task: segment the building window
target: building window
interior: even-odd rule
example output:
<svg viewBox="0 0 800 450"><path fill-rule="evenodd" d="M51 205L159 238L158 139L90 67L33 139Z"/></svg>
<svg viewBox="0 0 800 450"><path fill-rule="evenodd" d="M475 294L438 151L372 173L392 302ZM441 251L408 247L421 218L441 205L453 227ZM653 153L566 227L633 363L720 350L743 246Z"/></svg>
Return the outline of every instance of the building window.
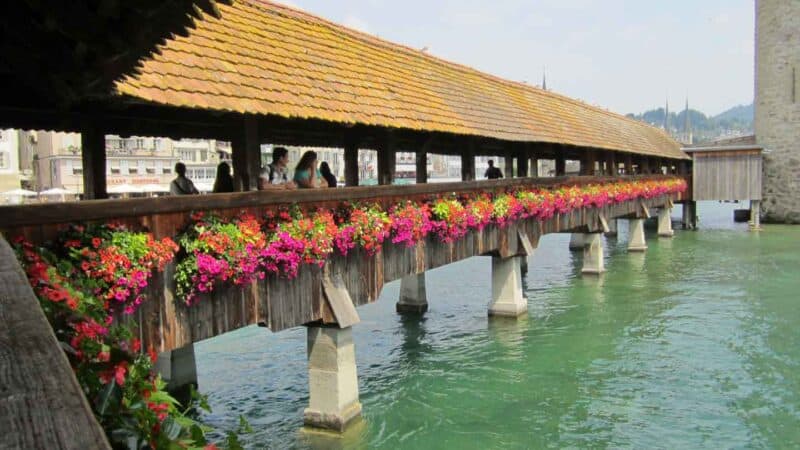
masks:
<svg viewBox="0 0 800 450"><path fill-rule="evenodd" d="M118 167L112 167L110 170L112 175L119 175L120 173L120 168Z"/></svg>
<svg viewBox="0 0 800 450"><path fill-rule="evenodd" d="M162 168L162 174L170 174L172 173L172 169L167 167L163 167L165 168Z"/></svg>
<svg viewBox="0 0 800 450"><path fill-rule="evenodd" d="M81 175L83 174L83 170L82 167L73 167L72 170L72 174L75 175Z"/></svg>
<svg viewBox="0 0 800 450"><path fill-rule="evenodd" d="M147 168L146 169L146 173L152 175L156 173L156 169L153 167L149 167Z"/></svg>
<svg viewBox="0 0 800 450"><path fill-rule="evenodd" d="M134 175L138 174L139 172L138 167L130 167L128 171L129 174Z"/></svg>

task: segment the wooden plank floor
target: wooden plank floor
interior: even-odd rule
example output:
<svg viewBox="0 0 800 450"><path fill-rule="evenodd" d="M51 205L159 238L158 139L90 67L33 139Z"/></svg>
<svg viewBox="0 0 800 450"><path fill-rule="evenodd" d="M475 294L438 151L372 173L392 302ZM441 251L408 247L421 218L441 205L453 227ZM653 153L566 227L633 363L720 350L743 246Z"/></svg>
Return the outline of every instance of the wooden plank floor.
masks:
<svg viewBox="0 0 800 450"><path fill-rule="evenodd" d="M0 236L0 449L110 449L105 434L95 418L64 353L61 349L9 244Z"/></svg>

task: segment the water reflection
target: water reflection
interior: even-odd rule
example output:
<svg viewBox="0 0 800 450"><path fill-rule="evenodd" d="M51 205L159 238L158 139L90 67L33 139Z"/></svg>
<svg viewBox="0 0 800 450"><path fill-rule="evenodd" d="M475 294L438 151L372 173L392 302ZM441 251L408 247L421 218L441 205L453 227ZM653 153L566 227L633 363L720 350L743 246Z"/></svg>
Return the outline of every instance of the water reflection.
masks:
<svg viewBox="0 0 800 450"><path fill-rule="evenodd" d="M524 342L524 337L526 332L529 328L529 318L527 313L517 318L498 316L489 318L488 323L488 330L490 338L504 347L512 349L519 349Z"/></svg>
<svg viewBox="0 0 800 450"><path fill-rule="evenodd" d="M326 450L365 449L369 448L367 438L368 425L366 420L360 417L351 422L344 433L336 433L318 429L306 427L301 428L298 432L298 441L306 447L316 450Z"/></svg>
<svg viewBox="0 0 800 450"><path fill-rule="evenodd" d="M426 338L427 332L425 326L426 319L423 315L409 314L404 314L400 316L400 325L399 330L402 336L398 357L401 363L412 365L416 363L420 358L432 352L432 347Z"/></svg>

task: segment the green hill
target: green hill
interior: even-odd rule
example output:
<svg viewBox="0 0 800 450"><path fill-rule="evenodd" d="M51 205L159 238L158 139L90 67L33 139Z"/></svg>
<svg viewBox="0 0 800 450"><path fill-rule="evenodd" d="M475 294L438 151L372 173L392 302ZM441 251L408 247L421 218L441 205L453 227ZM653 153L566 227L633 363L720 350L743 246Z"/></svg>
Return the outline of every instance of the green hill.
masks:
<svg viewBox="0 0 800 450"><path fill-rule="evenodd" d="M697 110L689 109L688 113L694 142L699 143L711 141L721 138L739 135L753 134L753 116L754 108L752 104L736 106L717 115L710 117ZM686 135L686 111L682 110L678 112L669 112L669 132L678 139ZM627 114L628 117L639 120L660 128L664 125L665 108L658 108L639 114Z"/></svg>

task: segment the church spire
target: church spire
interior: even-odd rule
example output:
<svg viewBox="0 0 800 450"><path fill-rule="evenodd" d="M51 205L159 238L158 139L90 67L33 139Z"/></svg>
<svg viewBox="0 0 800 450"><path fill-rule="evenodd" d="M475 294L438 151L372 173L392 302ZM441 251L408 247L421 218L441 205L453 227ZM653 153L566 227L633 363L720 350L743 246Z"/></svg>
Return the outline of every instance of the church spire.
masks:
<svg viewBox="0 0 800 450"><path fill-rule="evenodd" d="M546 67L544 67L543 70L543 76L542 89L546 91L547 90L546 77Z"/></svg>
<svg viewBox="0 0 800 450"><path fill-rule="evenodd" d="M665 109L663 127L666 132L669 133L669 109L668 98L666 98L665 105Z"/></svg>
<svg viewBox="0 0 800 450"><path fill-rule="evenodd" d="M691 145L693 140L689 110L688 94L686 100L686 104L684 114L685 114L684 121L684 129L685 139L687 144Z"/></svg>

